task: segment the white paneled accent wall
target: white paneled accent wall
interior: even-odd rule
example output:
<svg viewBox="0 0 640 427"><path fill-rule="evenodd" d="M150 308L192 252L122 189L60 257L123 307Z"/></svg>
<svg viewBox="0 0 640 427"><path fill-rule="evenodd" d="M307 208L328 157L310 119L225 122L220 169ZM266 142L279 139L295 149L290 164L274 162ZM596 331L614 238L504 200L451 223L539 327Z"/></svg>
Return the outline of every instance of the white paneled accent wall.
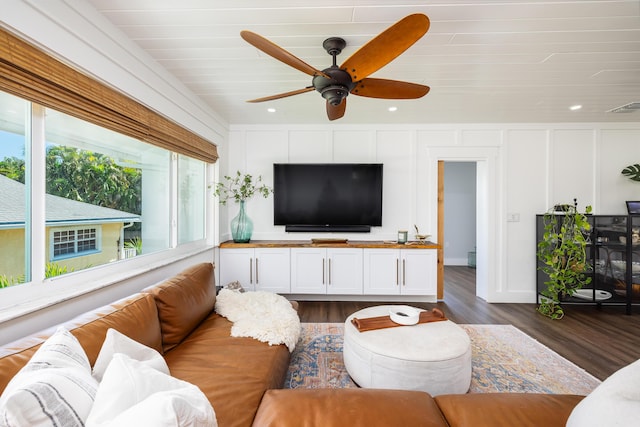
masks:
<svg viewBox="0 0 640 427"><path fill-rule="evenodd" d="M620 172L626 166L640 161L640 124L529 124L453 125L356 126L348 125L279 126L231 126L226 157L221 157L220 169L226 173L239 170L262 176L269 185L273 183L272 164L276 162L379 162L384 163L383 226L364 234L331 233L323 237L344 237L356 240L394 240L398 229L413 230L414 223L440 243L437 233L437 164L438 160L477 163L476 222L477 260L477 294L490 302L535 302L535 215L558 203L572 203L574 197L578 199L580 209L592 204L595 214L625 214L625 200L640 199L640 185L623 177ZM306 239L319 236L312 233L286 233L281 226L273 226L272 199L253 198L247 211L254 222L254 239ZM229 238L228 224L220 224L222 241ZM228 217L234 217L237 206L230 204Z"/></svg>
<svg viewBox="0 0 640 427"><path fill-rule="evenodd" d="M506 196L505 212L507 216L505 224L505 261L504 284L507 293L517 300L521 298L527 302L534 302L536 297L529 297L535 289L534 276L536 270L535 247L535 213L540 213L548 207L553 199L549 197L550 180L549 165L549 138L550 130L544 129L527 128L507 131L505 140L509 142L505 148L505 177L503 184L503 190ZM508 221L515 215L519 216L519 221Z"/></svg>
<svg viewBox="0 0 640 427"><path fill-rule="evenodd" d="M598 214L616 214L620 212L619 200L640 200L640 183L632 181L619 173L623 167L640 162L640 156L638 152L640 144L640 129L631 130L603 127L600 131L599 139L601 143L596 146L596 158L599 163L607 167L606 173L600 173L595 178L596 194L602 195L598 202Z"/></svg>
<svg viewBox="0 0 640 427"><path fill-rule="evenodd" d="M551 190L551 200L571 202L576 198L581 210L587 205L594 205L597 198L595 190L596 149L595 131L591 129L579 129L556 129L551 132L550 156Z"/></svg>

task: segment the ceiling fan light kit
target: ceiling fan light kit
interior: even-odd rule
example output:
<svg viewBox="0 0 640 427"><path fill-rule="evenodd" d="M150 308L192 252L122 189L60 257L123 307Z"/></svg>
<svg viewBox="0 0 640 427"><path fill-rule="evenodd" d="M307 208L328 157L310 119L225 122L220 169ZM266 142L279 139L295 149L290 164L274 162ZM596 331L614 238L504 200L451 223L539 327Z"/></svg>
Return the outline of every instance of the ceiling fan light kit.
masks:
<svg viewBox="0 0 640 427"><path fill-rule="evenodd" d="M311 86L288 92L251 100L247 102L264 102L317 90L326 101L326 109L329 120L335 120L344 116L346 109L346 99L349 94L366 97L388 99L416 99L428 94L429 86L401 81L372 78L367 77L390 62L411 46L428 31L430 23L428 17L423 14L412 14L400 20L364 45L353 54L341 65L337 66L337 57L346 46L346 41L339 37L329 37L323 43L323 47L333 59L332 66L323 70L318 70L270 41L255 33L248 31L241 31L241 37L246 41L263 52L288 65L312 76Z"/></svg>

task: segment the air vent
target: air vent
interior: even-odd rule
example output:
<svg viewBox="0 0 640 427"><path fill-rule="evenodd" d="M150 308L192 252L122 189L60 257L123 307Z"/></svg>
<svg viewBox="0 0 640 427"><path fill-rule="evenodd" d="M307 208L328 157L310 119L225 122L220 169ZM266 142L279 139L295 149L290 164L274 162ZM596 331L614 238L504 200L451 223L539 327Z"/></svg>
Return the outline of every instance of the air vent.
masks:
<svg viewBox="0 0 640 427"><path fill-rule="evenodd" d="M626 113L633 112L639 110L640 110L640 102L633 102L610 110L607 112L616 113Z"/></svg>

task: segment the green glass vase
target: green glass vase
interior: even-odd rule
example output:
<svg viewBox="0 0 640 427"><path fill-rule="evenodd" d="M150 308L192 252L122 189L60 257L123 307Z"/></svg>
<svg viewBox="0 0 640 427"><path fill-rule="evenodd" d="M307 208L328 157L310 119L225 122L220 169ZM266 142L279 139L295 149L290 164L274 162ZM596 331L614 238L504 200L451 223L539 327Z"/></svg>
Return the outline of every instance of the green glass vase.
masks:
<svg viewBox="0 0 640 427"><path fill-rule="evenodd" d="M239 212L231 221L231 231L232 237L234 242L239 243L246 243L250 241L252 235L253 229L253 223L251 219L247 216L245 208L245 201L240 201L240 208Z"/></svg>

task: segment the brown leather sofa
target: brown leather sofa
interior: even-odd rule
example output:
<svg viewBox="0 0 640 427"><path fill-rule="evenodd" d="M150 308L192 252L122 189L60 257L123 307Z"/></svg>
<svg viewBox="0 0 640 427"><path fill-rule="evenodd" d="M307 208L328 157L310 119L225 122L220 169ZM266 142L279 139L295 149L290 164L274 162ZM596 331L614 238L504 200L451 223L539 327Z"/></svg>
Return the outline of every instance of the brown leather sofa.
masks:
<svg viewBox="0 0 640 427"><path fill-rule="evenodd" d="M506 393L444 395L433 397L426 393L417 391L380 390L368 389L288 389L284 390L267 390L252 426L267 427L310 427L314 426L331 427L364 427L368 426L429 427L564 427L573 409L585 396L569 395Z"/></svg>
<svg viewBox="0 0 640 427"><path fill-rule="evenodd" d="M475 394L438 396L434 398L424 392L391 390L353 389L282 389L290 358L289 350L283 345L271 346L250 338L235 338L230 336L231 323L214 312L215 299L214 268L210 262L194 266L161 283L150 287L139 293L102 308L91 311L63 325L79 339L92 365L97 357L108 329L113 328L143 344L158 350L164 357L172 376L197 385L209 399L215 411L219 426L280 426L284 427L325 426L423 426L427 427L502 426L564 426L573 407L581 400L583 396L527 394ZM11 379L27 362L43 341L56 330L52 328L0 348L0 394Z"/></svg>
<svg viewBox="0 0 640 427"><path fill-rule="evenodd" d="M283 386L290 358L289 350L283 345L272 346L250 338L234 338L230 336L231 322L213 312L216 294L212 263L203 263L194 266L159 284L150 287L137 294L83 315L64 324L82 344L92 366L100 350L108 329L113 328L141 343L157 350L164 356L172 376L197 385L210 400L220 426L250 427L265 390ZM28 361L42 342L55 331L56 327L0 347L0 393L10 380Z"/></svg>

